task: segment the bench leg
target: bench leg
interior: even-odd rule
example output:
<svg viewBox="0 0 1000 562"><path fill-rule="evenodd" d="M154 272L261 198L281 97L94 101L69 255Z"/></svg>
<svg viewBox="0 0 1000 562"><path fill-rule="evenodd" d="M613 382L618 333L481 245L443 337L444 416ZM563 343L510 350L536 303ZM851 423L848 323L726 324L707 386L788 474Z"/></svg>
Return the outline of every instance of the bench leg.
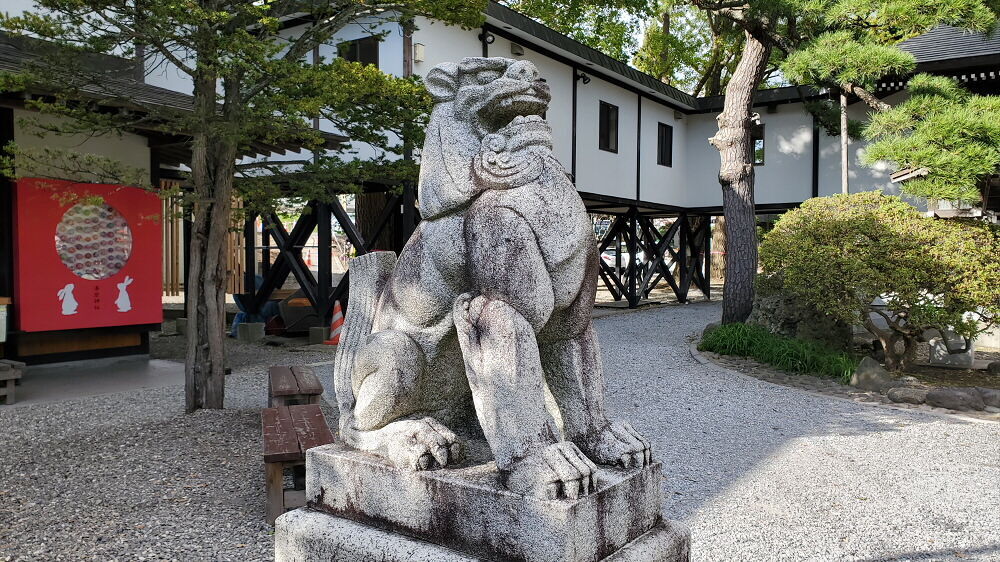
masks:
<svg viewBox="0 0 1000 562"><path fill-rule="evenodd" d="M278 462L272 463L265 463L266 495L266 505L267 523L273 525L277 517L284 513L284 463Z"/></svg>
<svg viewBox="0 0 1000 562"><path fill-rule="evenodd" d="M9 404L7 405L14 404L15 400L15 379L8 379L0 382L0 403Z"/></svg>

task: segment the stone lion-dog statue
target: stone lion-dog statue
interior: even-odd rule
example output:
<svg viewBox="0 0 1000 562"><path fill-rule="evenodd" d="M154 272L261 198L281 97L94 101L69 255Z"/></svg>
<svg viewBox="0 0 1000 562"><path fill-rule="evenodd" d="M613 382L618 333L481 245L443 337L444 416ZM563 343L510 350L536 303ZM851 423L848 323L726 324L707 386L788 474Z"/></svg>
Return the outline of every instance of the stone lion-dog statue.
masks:
<svg viewBox="0 0 1000 562"><path fill-rule="evenodd" d="M542 117L551 98L550 89L531 62L501 58L465 58L461 62L440 64L427 74L426 84L435 102L421 155L418 197L422 220L397 259L393 252L375 252L355 258L350 265L351 288L342 341L336 356L334 378L341 436L349 446L383 457L401 469L424 470L458 464L464 453L460 436L485 436L504 485L514 492L542 498L577 498L595 491L597 463L628 468L651 463L650 443L627 423L607 419L600 351L591 320L600 260L590 218L572 182L552 153L552 130Z"/></svg>

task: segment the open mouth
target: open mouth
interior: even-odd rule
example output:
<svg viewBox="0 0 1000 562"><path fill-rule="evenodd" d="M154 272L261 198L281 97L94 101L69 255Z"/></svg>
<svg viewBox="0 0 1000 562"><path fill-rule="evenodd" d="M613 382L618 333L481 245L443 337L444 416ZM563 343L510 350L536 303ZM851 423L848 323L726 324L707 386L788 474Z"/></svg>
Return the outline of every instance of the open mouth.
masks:
<svg viewBox="0 0 1000 562"><path fill-rule="evenodd" d="M501 127L508 124L516 117L522 116L542 115L546 110L551 97L548 87L543 83L539 83L530 88L498 98L491 104L483 109L483 113L497 126Z"/></svg>

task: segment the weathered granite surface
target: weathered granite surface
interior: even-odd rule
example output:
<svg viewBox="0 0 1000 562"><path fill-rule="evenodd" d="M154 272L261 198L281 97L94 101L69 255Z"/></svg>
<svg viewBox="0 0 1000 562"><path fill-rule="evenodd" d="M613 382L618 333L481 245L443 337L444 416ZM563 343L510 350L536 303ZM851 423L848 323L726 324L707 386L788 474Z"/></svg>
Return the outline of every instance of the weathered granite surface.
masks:
<svg viewBox="0 0 1000 562"><path fill-rule="evenodd" d="M375 528L306 508L301 508L282 515L276 522L275 562L311 562L341 560L377 560L381 562L475 562L483 559L403 535ZM603 561L606 562L673 562L690 560L689 530L682 524L663 522Z"/></svg>
<svg viewBox="0 0 1000 562"><path fill-rule="evenodd" d="M306 496L311 508L370 527L405 535L486 559L589 561L604 559L654 529L672 529L668 547L660 538L639 549L649 555L649 549L659 544L665 553L682 551L690 544L687 533L661 520L660 463L626 469L599 468L592 492L577 499L546 500L528 497L508 491L494 463L470 463L454 468L424 471L400 470L381 458L337 443L308 450Z"/></svg>
<svg viewBox="0 0 1000 562"><path fill-rule="evenodd" d="M349 305L335 363L335 388L340 414L340 433L348 445L386 459L399 468L418 471L450 466L462 460L462 435L484 436L509 490L540 498L574 498L591 493L596 465L645 466L652 462L649 442L626 422L611 420L604 406L604 382L599 349L591 319L600 264L592 224L577 190L552 152L552 130L542 117L551 97L548 86L530 61L499 58L469 58L436 66L425 79L435 103L422 152L418 196L423 220L398 257L383 251L352 259ZM546 404L547 389L555 404Z"/></svg>

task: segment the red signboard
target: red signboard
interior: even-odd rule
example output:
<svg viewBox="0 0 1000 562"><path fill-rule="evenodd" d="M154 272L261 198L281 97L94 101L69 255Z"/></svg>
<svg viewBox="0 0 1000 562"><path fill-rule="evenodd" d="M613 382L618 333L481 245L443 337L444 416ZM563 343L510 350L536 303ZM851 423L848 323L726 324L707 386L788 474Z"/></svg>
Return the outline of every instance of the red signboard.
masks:
<svg viewBox="0 0 1000 562"><path fill-rule="evenodd" d="M18 180L15 195L15 299L18 329L30 332L155 323L162 322L162 250L161 203L155 194L133 187L30 178Z"/></svg>

